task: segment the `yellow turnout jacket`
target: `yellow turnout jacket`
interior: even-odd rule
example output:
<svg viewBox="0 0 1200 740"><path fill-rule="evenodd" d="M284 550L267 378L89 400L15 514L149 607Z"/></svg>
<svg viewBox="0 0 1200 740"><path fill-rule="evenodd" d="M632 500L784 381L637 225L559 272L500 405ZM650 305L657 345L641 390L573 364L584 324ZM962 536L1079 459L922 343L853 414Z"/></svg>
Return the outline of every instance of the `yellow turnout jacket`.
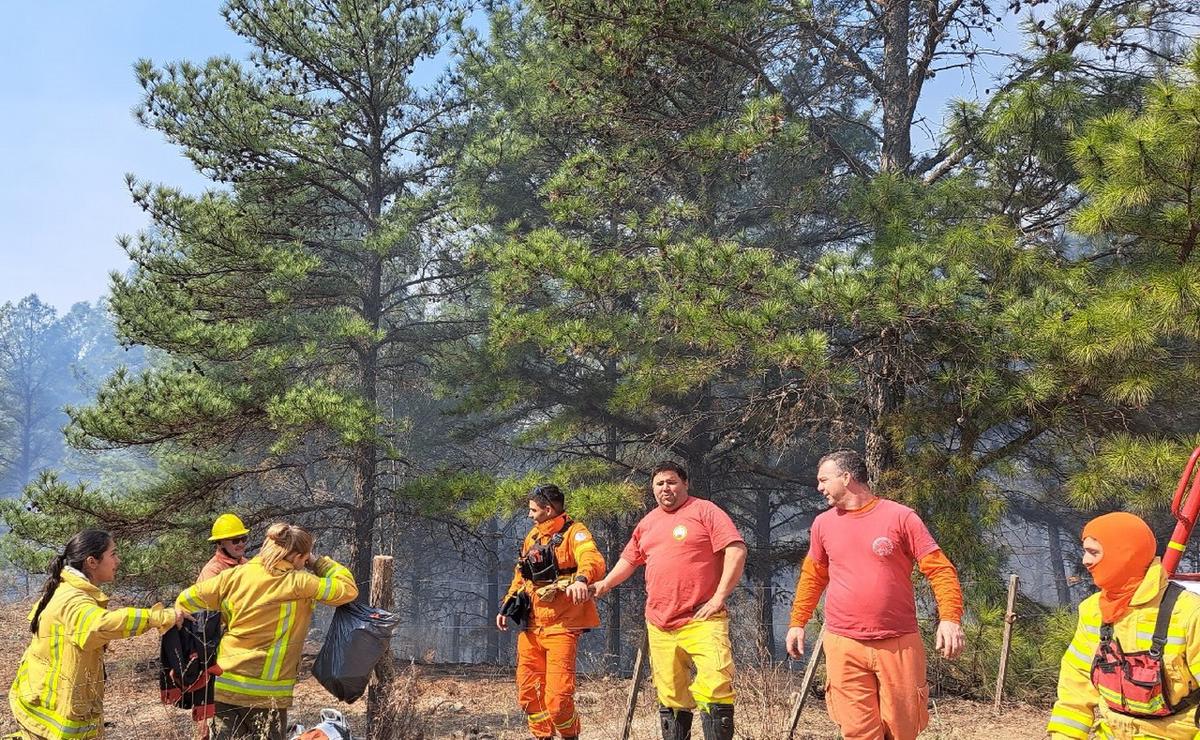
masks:
<svg viewBox="0 0 1200 740"><path fill-rule="evenodd" d="M280 562L270 569L257 557L246 564L224 571L215 577L193 585L178 596L176 604L189 611L221 609L227 628L219 646L217 662L223 672L214 681L214 693L216 701L245 707L286 708L291 706L293 689L297 677L302 647L317 602L338 606L354 600L358 595L358 588L349 570L328 557L319 558L313 566L314 573L294 569L288 562Z"/></svg>
<svg viewBox="0 0 1200 740"><path fill-rule="evenodd" d="M1135 718L1110 711L1091 680L1091 664L1099 645L1101 622L1098 593L1080 603L1078 623L1072 640L1061 661L1057 700L1047 729L1052 740L1086 740L1094 730L1096 738L1108 740L1187 740L1200 737L1194 719L1196 711L1194 706L1163 718ZM1185 591L1179 597L1172 614L1164 654L1168 697L1174 705L1200 685L1200 595ZM1114 624L1114 636L1126 653L1150 649L1160 602L1168 584L1166 572L1156 558L1136 591L1131 603L1132 610Z"/></svg>
<svg viewBox="0 0 1200 740"><path fill-rule="evenodd" d="M108 597L79 571L69 567L62 571L60 584L40 616L38 630L24 654L9 694L9 703L16 719L28 733L53 740L85 740L104 736L102 710L104 687L103 649L109 641L139 635L152 628L164 631L174 624L174 612L159 605L150 609L137 608L107 609Z"/></svg>

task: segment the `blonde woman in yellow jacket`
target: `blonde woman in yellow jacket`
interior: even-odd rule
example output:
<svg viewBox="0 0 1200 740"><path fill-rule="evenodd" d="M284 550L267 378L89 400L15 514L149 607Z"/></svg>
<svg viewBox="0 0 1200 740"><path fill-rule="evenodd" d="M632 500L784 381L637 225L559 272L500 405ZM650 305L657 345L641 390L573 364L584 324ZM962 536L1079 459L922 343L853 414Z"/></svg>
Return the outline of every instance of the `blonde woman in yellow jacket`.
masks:
<svg viewBox="0 0 1200 740"><path fill-rule="evenodd" d="M303 645L317 602L337 606L355 600L359 590L349 570L327 557L313 557L313 535L298 527L280 523L271 526L259 555L247 563L187 588L177 599L177 605L189 611L221 609L227 626L219 647L217 663L223 672L214 681L216 715L210 722L210 740L283 740Z"/></svg>
<svg viewBox="0 0 1200 740"><path fill-rule="evenodd" d="M1191 740L1200 736L1195 720L1200 678L1200 596L1186 591L1179 593L1170 615L1161 656L1165 678L1161 688L1169 708L1161 700L1125 696L1126 706L1171 713L1165 716L1132 716L1109 707L1109 699L1121 704L1123 695L1106 686L1103 677L1099 686L1093 682L1093 664L1099 651L1103 624L1111 625L1113 638L1125 655L1150 651L1160 609L1170 581L1156 554L1155 537L1147 524L1132 514L1117 512L1099 517L1088 523L1083 532L1083 561L1100 591L1084 600L1079 607L1079 620L1072 640L1061 661L1057 697L1047 729L1052 740L1086 740L1091 736L1103 740Z"/></svg>
<svg viewBox="0 0 1200 740"><path fill-rule="evenodd" d="M87 740L104 736L102 710L104 687L103 648L112 640L137 636L154 627L162 631L182 622L187 612L158 606L149 609L133 608L107 610L108 598L97 585L113 581L120 562L113 539L106 531L86 530L75 535L51 564L49 577L40 600L29 615L33 637L24 654L9 694L9 704L25 738L37 740Z"/></svg>

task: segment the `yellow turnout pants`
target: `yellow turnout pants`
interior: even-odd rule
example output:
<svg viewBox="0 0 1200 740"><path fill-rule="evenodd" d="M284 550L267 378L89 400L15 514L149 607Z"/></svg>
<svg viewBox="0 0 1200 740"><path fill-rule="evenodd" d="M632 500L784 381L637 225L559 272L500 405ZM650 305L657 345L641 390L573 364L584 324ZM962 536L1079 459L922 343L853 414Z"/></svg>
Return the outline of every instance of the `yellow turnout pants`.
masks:
<svg viewBox="0 0 1200 740"><path fill-rule="evenodd" d="M694 620L674 630L665 630L647 623L652 676L660 705L671 709L702 710L712 704L734 704L733 684L734 666L728 630L728 615L722 614L703 620Z"/></svg>

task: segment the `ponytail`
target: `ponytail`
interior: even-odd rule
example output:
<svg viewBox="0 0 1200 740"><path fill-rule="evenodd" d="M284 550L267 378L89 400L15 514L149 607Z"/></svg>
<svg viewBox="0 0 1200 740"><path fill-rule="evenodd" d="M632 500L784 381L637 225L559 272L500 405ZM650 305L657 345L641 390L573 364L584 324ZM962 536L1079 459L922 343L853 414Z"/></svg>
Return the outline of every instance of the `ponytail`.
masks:
<svg viewBox="0 0 1200 740"><path fill-rule="evenodd" d="M266 538L259 554L259 559L266 567L271 568L280 561L297 554L308 556L312 549L314 540L313 535L300 527L283 523L271 524L266 533Z"/></svg>
<svg viewBox="0 0 1200 740"><path fill-rule="evenodd" d="M89 557L101 558L113 540L108 532L97 530L85 530L72 537L61 554L57 555L51 562L48 570L49 574L40 600L31 619L31 632L36 635L39 627L40 616L52 598L62 580L62 570L69 566L81 571L84 561Z"/></svg>
<svg viewBox="0 0 1200 740"><path fill-rule="evenodd" d="M49 568L49 577L44 586L41 598L33 614L31 622L31 633L37 634L41 614L51 599L61 581L61 572L65 566L65 554L58 554L51 562Z"/></svg>

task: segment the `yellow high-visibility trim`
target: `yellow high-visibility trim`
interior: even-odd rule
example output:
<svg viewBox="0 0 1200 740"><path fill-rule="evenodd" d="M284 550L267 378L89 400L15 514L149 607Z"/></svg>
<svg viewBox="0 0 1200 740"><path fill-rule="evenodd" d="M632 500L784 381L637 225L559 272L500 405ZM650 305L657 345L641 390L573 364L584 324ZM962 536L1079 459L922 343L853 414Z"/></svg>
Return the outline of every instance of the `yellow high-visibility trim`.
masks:
<svg viewBox="0 0 1200 740"><path fill-rule="evenodd" d="M227 672L217 676L214 685L216 690L250 696L273 697L291 697L296 679L270 680L241 676Z"/></svg>
<svg viewBox="0 0 1200 740"><path fill-rule="evenodd" d="M145 609L129 608L126 620L126 624L125 635L130 636L140 634L143 622L148 619L149 611Z"/></svg>
<svg viewBox="0 0 1200 740"><path fill-rule="evenodd" d="M196 586L193 586L182 593L180 597L189 611L204 611L205 605L196 597Z"/></svg>
<svg viewBox="0 0 1200 740"><path fill-rule="evenodd" d="M42 705L48 707L56 706L57 700L57 691L62 669L63 636L64 631L61 626L51 626L51 639L50 646L51 658L42 699Z"/></svg>
<svg viewBox="0 0 1200 740"><path fill-rule="evenodd" d="M104 609L94 606L88 606L79 620L74 636L74 641L77 646L83 648L91 631L93 623L102 615L106 612Z"/></svg>
<svg viewBox="0 0 1200 740"><path fill-rule="evenodd" d="M1109 702L1118 706L1124 705L1129 708L1142 713L1152 713L1157 712L1165 708L1165 700L1161 695L1156 697L1150 702L1140 702L1124 696L1106 687L1101 686L1097 686L1100 695Z"/></svg>
<svg viewBox="0 0 1200 740"><path fill-rule="evenodd" d="M1185 550L1185 544L1181 543L1178 543L1174 541L1170 541L1167 546L1172 549L1182 552Z"/></svg>
<svg viewBox="0 0 1200 740"><path fill-rule="evenodd" d="M277 680L282 668L283 658L287 650L291 629L294 606L293 602L284 602L280 607L280 612L275 633L274 643L268 653L263 669L261 679Z"/></svg>

